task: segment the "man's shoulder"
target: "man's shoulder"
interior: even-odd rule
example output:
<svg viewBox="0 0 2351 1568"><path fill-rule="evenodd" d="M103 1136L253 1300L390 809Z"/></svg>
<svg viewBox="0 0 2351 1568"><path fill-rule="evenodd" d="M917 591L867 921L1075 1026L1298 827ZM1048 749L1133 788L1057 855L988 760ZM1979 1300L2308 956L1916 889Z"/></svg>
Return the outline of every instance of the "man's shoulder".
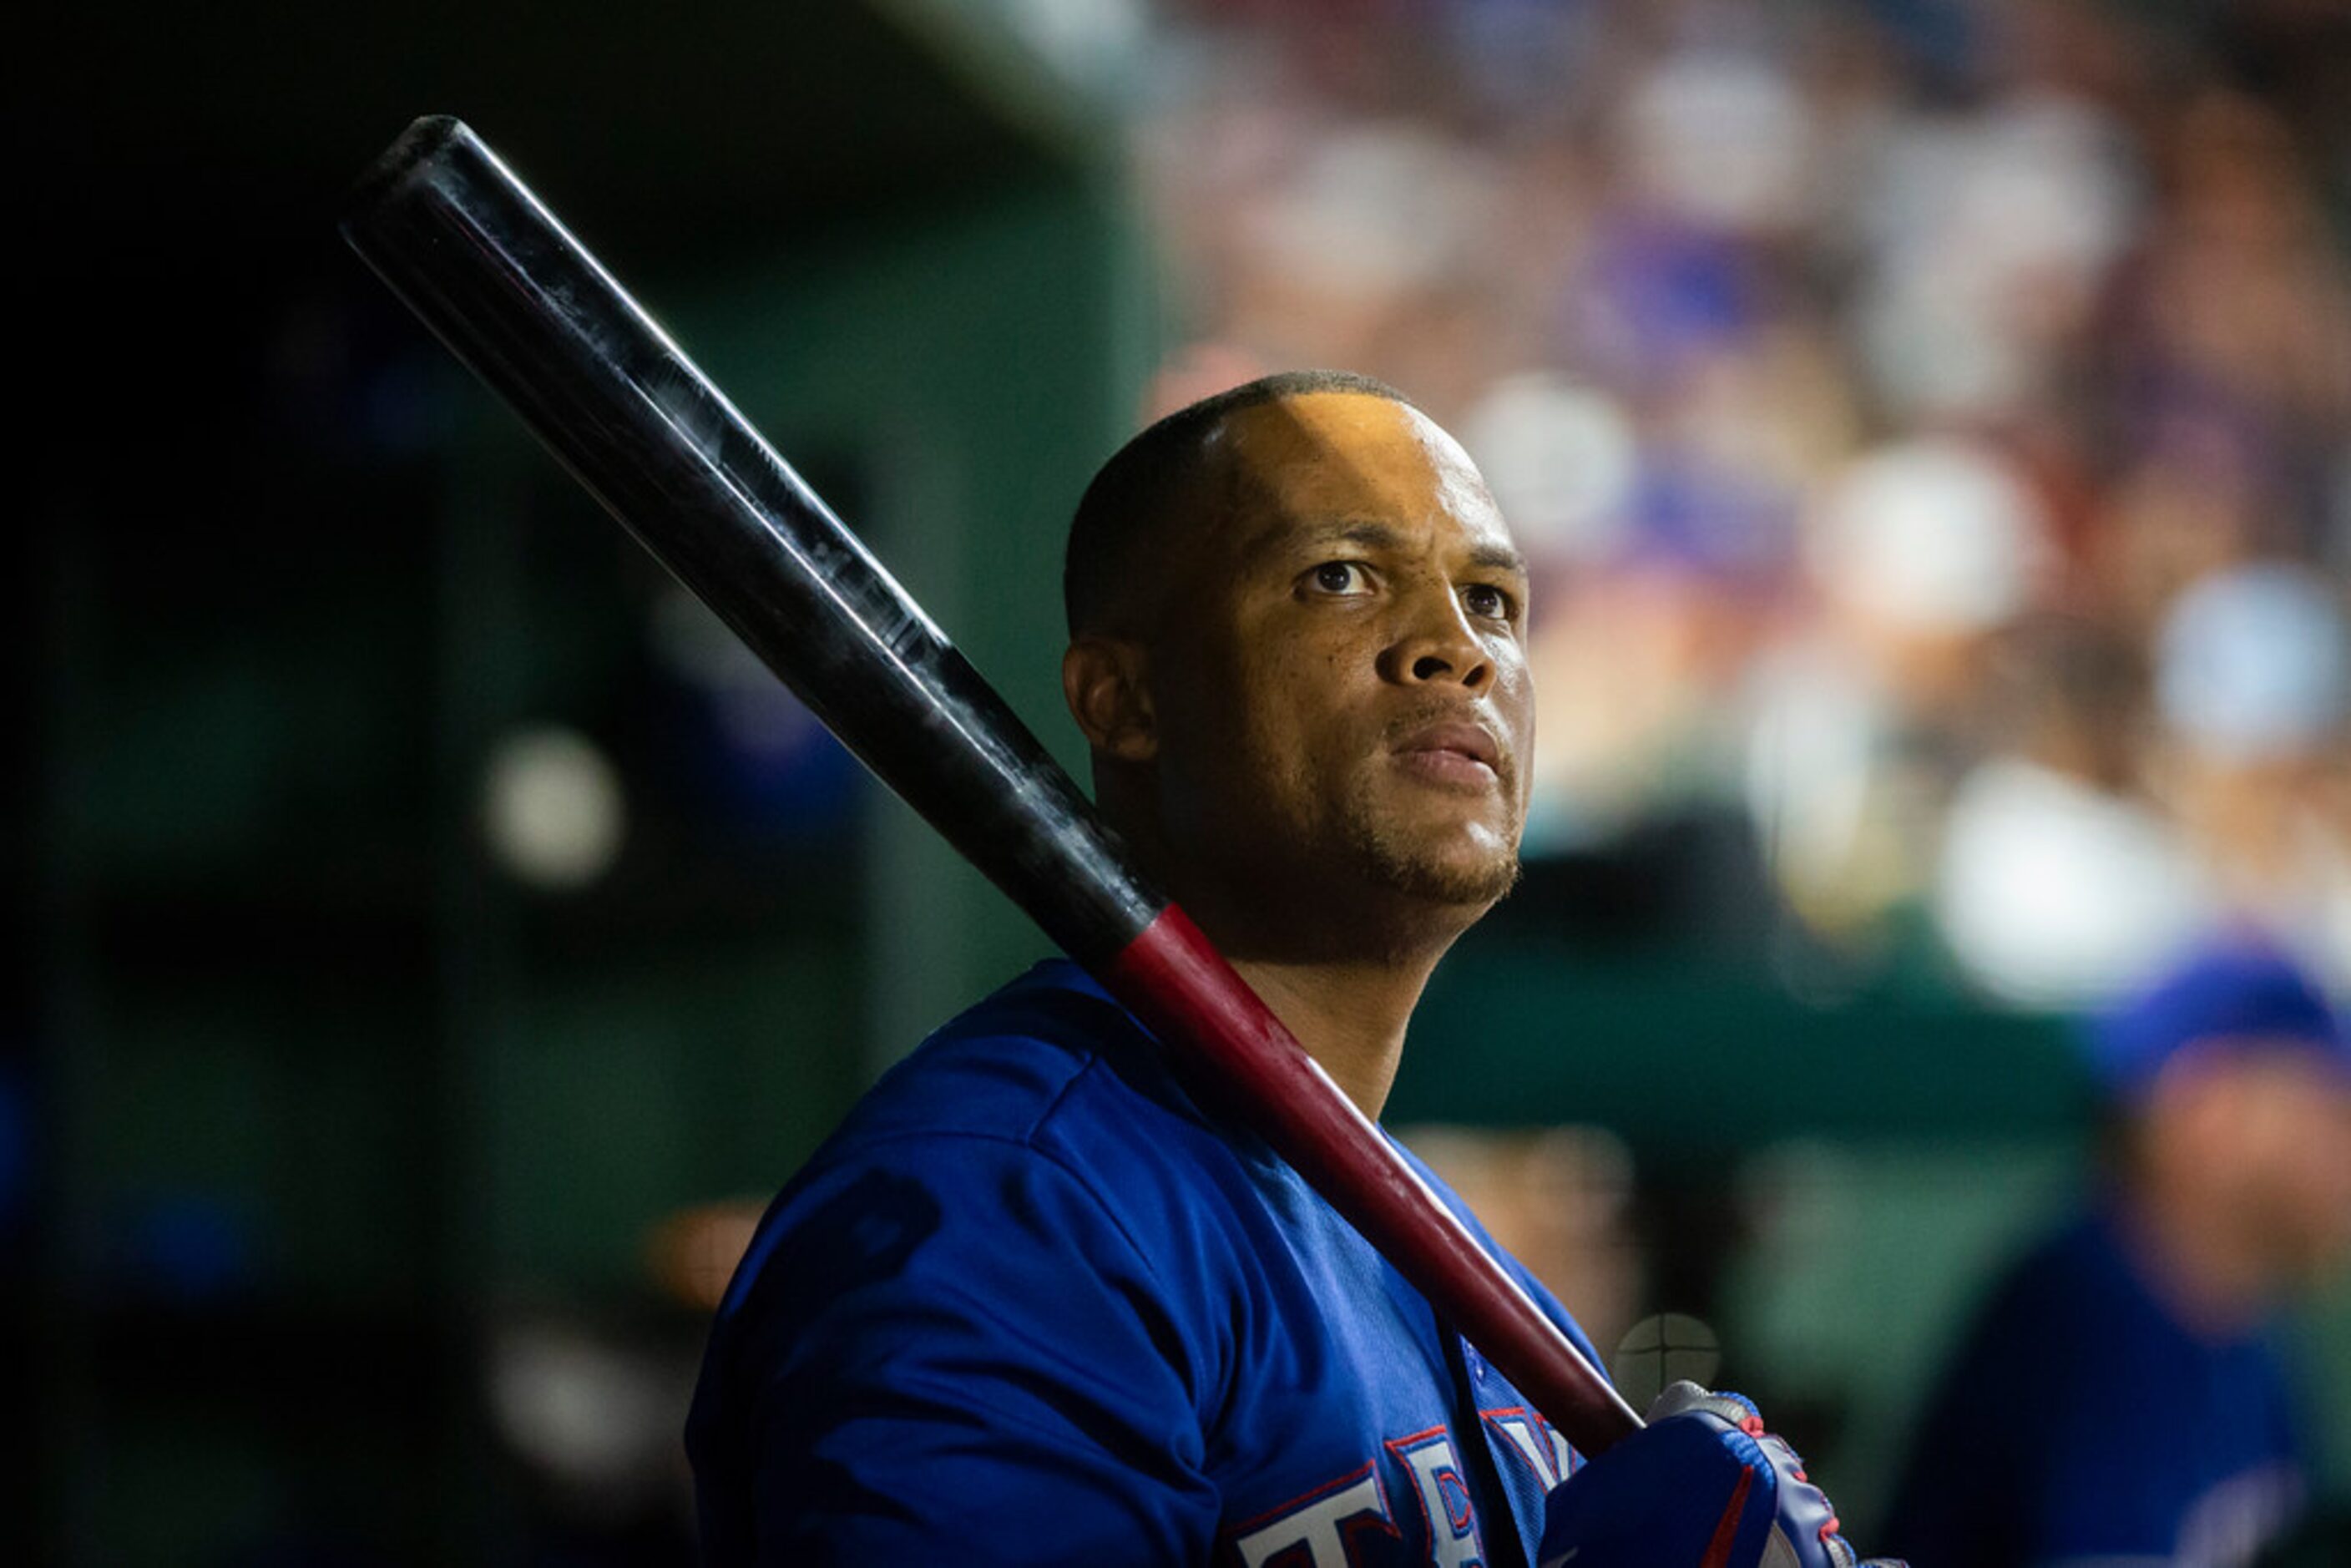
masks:
<svg viewBox="0 0 2351 1568"><path fill-rule="evenodd" d="M966 1137L1061 1153L1071 1142L1090 1145L1089 1129L1103 1121L1126 1131L1141 1124L1208 1130L1210 1125L1176 1082L1160 1048L1125 1009L1073 964L1058 958L1040 963L937 1030L881 1079L852 1112L819 1159L841 1159L871 1146L907 1138Z"/></svg>
<svg viewBox="0 0 2351 1568"><path fill-rule="evenodd" d="M747 1337L769 1345L853 1295L870 1323L885 1300L904 1299L918 1315L936 1313L944 1292L971 1308L996 1288L1005 1302L1114 1279L1179 1313L1196 1313L1247 1284L1250 1259L1268 1230L1259 1160L1249 1139L1202 1114L1179 1087L1156 1041L1073 965L1043 963L938 1030L871 1089L839 1128L786 1185L764 1216L726 1293L713 1338L713 1357L728 1357Z"/></svg>
<svg viewBox="0 0 2351 1568"><path fill-rule="evenodd" d="M1255 1135L1196 1105L1159 1042L1074 964L1044 962L944 1025L883 1076L785 1187L762 1228L764 1234L797 1228L845 1190L925 1188L955 1211L984 1192L999 1204L1052 1190L1090 1207L1141 1251L1157 1252L1163 1239L1212 1224L1238 1250L1262 1223L1269 1186L1280 1186L1270 1154Z"/></svg>

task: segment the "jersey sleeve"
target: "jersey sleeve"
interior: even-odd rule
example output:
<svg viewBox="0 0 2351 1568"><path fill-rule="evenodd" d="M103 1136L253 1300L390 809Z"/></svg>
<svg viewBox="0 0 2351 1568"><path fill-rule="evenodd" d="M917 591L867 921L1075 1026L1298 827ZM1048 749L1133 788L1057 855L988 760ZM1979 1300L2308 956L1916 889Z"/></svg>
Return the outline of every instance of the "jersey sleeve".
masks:
<svg viewBox="0 0 2351 1568"><path fill-rule="evenodd" d="M1202 1388L1216 1374L1141 1248L1086 1183L1034 1146L985 1136L888 1142L781 1204L762 1236L777 1238L730 1300L710 1353L727 1364L704 1385L728 1391L718 1405L697 1406L688 1437L701 1473L705 1562L761 1564L910 1562L1199 1563L1211 1551L1220 1506L1203 1469Z"/></svg>

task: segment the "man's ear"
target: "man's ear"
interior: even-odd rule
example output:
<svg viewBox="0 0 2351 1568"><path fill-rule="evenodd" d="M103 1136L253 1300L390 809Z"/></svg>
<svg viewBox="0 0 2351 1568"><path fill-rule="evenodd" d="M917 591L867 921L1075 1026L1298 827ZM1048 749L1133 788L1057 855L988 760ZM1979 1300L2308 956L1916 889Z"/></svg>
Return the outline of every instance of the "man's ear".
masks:
<svg viewBox="0 0 2351 1568"><path fill-rule="evenodd" d="M1088 632L1074 639L1062 659L1062 681L1067 706L1096 755L1130 762L1148 762L1157 754L1157 733L1147 678L1147 657L1137 643Z"/></svg>

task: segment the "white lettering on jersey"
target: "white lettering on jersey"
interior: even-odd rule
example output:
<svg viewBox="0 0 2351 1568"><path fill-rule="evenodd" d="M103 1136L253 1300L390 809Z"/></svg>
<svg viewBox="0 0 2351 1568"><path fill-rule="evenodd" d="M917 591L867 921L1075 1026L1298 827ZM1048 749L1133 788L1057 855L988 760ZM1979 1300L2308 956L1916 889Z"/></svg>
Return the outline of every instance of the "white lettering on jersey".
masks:
<svg viewBox="0 0 2351 1568"><path fill-rule="evenodd" d="M1564 1438L1543 1417L1520 1408L1480 1412L1507 1440L1507 1449L1524 1460L1546 1491L1562 1483L1573 1469L1576 1456Z"/></svg>
<svg viewBox="0 0 2351 1568"><path fill-rule="evenodd" d="M1235 1540L1244 1568L1259 1568L1275 1557L1304 1547L1311 1568L1349 1568L1345 1525L1368 1516L1384 1530L1394 1531L1374 1466L1367 1465L1360 1479L1283 1513L1268 1523Z"/></svg>
<svg viewBox="0 0 2351 1568"><path fill-rule="evenodd" d="M1468 1488L1448 1435L1442 1427L1386 1445L1409 1467L1426 1522L1431 1549L1430 1562L1437 1568L1466 1568L1485 1562Z"/></svg>

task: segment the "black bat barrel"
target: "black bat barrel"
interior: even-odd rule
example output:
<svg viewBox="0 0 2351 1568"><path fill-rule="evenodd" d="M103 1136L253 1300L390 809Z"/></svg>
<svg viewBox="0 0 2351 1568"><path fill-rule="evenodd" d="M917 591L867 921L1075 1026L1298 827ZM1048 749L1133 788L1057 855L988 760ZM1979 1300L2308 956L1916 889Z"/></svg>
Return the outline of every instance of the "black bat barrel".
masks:
<svg viewBox="0 0 2351 1568"><path fill-rule="evenodd" d="M512 405L550 450L653 555L717 613L866 765L1038 921L1054 941L1091 968L1127 946L1167 902L1138 881L1091 805L1027 727L806 483L478 137L455 118L420 118L361 177L342 230L356 251L467 366Z"/></svg>

